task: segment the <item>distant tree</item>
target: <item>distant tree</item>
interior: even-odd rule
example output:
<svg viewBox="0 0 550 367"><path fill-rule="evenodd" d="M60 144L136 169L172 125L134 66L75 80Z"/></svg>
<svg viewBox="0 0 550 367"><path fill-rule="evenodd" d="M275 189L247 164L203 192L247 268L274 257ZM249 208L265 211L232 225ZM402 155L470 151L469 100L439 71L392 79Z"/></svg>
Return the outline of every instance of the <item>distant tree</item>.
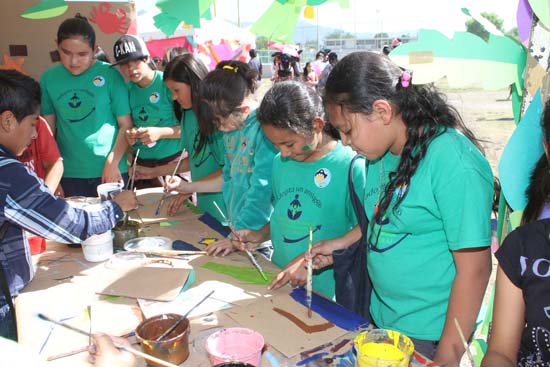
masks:
<svg viewBox="0 0 550 367"><path fill-rule="evenodd" d="M269 39L267 37L263 36L258 36L256 39L256 49L267 49L267 44L269 41Z"/></svg>
<svg viewBox="0 0 550 367"><path fill-rule="evenodd" d="M304 48L307 50L313 49L317 49L318 45L316 40L309 40L305 42Z"/></svg>
<svg viewBox="0 0 550 367"><path fill-rule="evenodd" d="M478 36L487 42L489 39L489 32L485 30L485 29L478 21L473 19L469 19L466 23L466 28L467 32L469 32ZM495 25L496 28L504 33L503 24L503 20L499 16L494 13L484 12L480 15Z"/></svg>
<svg viewBox="0 0 550 367"><path fill-rule="evenodd" d="M348 32L346 32L342 30L336 30L328 34L324 37L325 40L330 39L355 39L355 35L352 34Z"/></svg>
<svg viewBox="0 0 550 367"><path fill-rule="evenodd" d="M509 30L509 31L505 33L505 35L514 39L519 42L520 42L519 37L518 29L519 28L515 27Z"/></svg>

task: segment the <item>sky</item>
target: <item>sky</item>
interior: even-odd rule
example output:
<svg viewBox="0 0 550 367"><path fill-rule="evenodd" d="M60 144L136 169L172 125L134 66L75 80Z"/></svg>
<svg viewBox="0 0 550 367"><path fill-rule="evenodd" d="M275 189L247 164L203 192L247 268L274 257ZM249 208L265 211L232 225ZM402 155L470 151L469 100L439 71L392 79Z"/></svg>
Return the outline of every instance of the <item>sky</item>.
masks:
<svg viewBox="0 0 550 367"><path fill-rule="evenodd" d="M351 7L347 9L341 9L339 5L329 2L317 7L319 25L342 29L352 33L376 33L381 32L394 33L402 31L416 30L421 28L437 30L449 36L456 31L464 31L467 18L460 10L464 6L472 12L495 12L504 22L504 29L508 30L516 26L516 15L518 0L377 0L348 0ZM253 23L263 14L274 0L217 0L213 9L218 17L237 23L240 14L240 23ZM156 0L136 0L138 9L142 7L149 10L154 14L159 12L154 6ZM314 27L318 20L309 20Z"/></svg>

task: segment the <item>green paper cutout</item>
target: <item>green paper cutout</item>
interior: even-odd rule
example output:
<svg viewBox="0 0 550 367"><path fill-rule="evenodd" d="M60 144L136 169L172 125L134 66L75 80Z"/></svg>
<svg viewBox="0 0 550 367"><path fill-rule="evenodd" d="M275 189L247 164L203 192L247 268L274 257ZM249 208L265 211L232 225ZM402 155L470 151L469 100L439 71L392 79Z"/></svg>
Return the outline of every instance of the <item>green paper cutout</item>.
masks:
<svg viewBox="0 0 550 367"><path fill-rule="evenodd" d="M200 28L200 20L201 16L211 20L210 7L215 0L188 0L184 1L176 0L157 0L156 5L161 11L161 13L153 17L155 26L168 36L174 35L173 34L182 21L183 22L196 28Z"/></svg>
<svg viewBox="0 0 550 367"><path fill-rule="evenodd" d="M224 274L236 279L242 282L250 284L262 285L266 284L271 283L272 279L276 277L277 273L269 272L264 272L267 279L267 281L264 280L258 270L251 265L250 267L243 266L227 265L217 263L213 262L208 262L202 265L203 268L214 271L218 273Z"/></svg>
<svg viewBox="0 0 550 367"><path fill-rule="evenodd" d="M253 33L264 36L273 41L277 41L285 43L292 43L292 35L300 15L300 13L295 11L294 5L283 5L275 0L264 14L253 25L250 30Z"/></svg>
<svg viewBox="0 0 550 367"><path fill-rule="evenodd" d="M434 82L446 76L450 87L455 88L462 88L480 85L489 90L499 90L514 84L518 93L523 90L523 81L522 74L525 67L526 51L523 46L508 37L490 34L489 42L487 43L477 36L467 32L456 32L452 41L436 30L420 30L417 41L403 44L390 53L390 58L400 66L413 71L412 83L423 84Z"/></svg>
<svg viewBox="0 0 550 367"><path fill-rule="evenodd" d="M275 0L260 18L251 26L250 32L267 37L270 41L276 41L284 43L292 43L292 35L304 6L317 6L327 1L336 2L343 8L349 7L349 0Z"/></svg>
<svg viewBox="0 0 550 367"><path fill-rule="evenodd" d="M531 8L541 23L547 28L550 26L550 12L548 0L528 0L529 4Z"/></svg>
<svg viewBox="0 0 550 367"><path fill-rule="evenodd" d="M181 224L183 222L179 221L164 221L159 223L160 227L167 227Z"/></svg>
<svg viewBox="0 0 550 367"><path fill-rule="evenodd" d="M42 0L42 1L25 10L20 16L27 19L44 19L56 17L63 14L68 10L68 6L64 0Z"/></svg>
<svg viewBox="0 0 550 367"><path fill-rule="evenodd" d="M181 24L181 20L170 16L164 13L160 13L153 17L154 21L154 25L160 30L167 36L172 36L177 28Z"/></svg>

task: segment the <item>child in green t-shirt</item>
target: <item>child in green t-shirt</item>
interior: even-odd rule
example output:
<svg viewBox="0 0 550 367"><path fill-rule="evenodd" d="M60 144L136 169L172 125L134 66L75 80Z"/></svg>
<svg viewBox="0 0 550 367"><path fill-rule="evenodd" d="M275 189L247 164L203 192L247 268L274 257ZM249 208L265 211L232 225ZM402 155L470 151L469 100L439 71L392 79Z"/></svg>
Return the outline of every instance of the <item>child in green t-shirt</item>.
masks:
<svg viewBox="0 0 550 367"><path fill-rule="evenodd" d="M180 144L188 153L188 157L182 160L179 169L179 173L190 171L192 181L199 181L221 176L224 160L223 135L219 132L206 136L201 133L197 122L196 113L200 99L198 97L200 81L209 73L200 59L190 53L185 53L173 58L165 67L163 75L164 82L171 93L174 101L174 111L181 124L171 129L155 128L160 136L177 136L181 135ZM213 204L215 202L225 210L222 192L198 192L197 197L197 205L199 209L210 214L223 223L223 219ZM176 163L172 163L152 168L137 167L136 177L152 178L172 174ZM169 211L171 215L175 214L181 205L191 194L187 193L174 197L169 204Z"/></svg>
<svg viewBox="0 0 550 367"><path fill-rule="evenodd" d="M464 349L455 325L456 318L467 338L471 335L491 271L491 216L493 192L493 178L491 169L471 131L465 126L458 113L433 86L412 84L412 74L401 69L385 56L369 52L354 52L336 63L325 85L324 100L330 123L339 130L343 143L366 157L366 188L363 203L369 222L366 237L368 246L367 267L373 288L370 303L370 312L376 327L396 330L413 338L415 349L441 365L458 366ZM313 248L312 254L318 269L332 262L332 251L350 246L358 237L351 236L349 241L328 241Z"/></svg>
<svg viewBox="0 0 550 367"><path fill-rule="evenodd" d="M251 228L256 230L262 228L269 220L272 211L271 200L271 175L273 159L276 151L263 132L256 117L254 92L256 88L256 72L245 63L237 61L222 61L202 80L200 87L200 108L198 112L199 128L202 134L209 137L219 131L223 131L224 149L224 164L222 176L202 180L195 182L185 182L176 176L168 181L167 188L183 193L204 192L222 192L227 213L224 213L233 229ZM229 242L229 239L224 239L215 244Z"/></svg>
<svg viewBox="0 0 550 367"><path fill-rule="evenodd" d="M118 182L127 178L126 151L128 143L123 132L133 127L130 112L127 89L119 72L108 64L94 59L94 52L97 48L94 30L85 17L78 16L65 20L59 27L57 34L57 43L61 63L47 69L43 74L41 80L42 96L41 113L50 125L55 135L64 163L64 171L61 183L66 196L97 196L96 188L99 184L107 182Z"/></svg>
<svg viewBox="0 0 550 367"><path fill-rule="evenodd" d="M276 289L289 283L293 286L305 286L307 274L303 255L308 250L310 225L312 229L313 243L342 236L358 224L355 216L348 189L348 171L355 153L349 148L342 145L337 132L332 126L326 123L321 98L313 89L302 83L291 81L286 81L275 84L265 95L258 110L257 116L265 134L280 152L274 159L272 178L274 212L269 223L259 230L242 229L237 231L240 239L249 245L257 244L271 239L273 247L272 261L283 269L270 285L268 289ZM312 288L329 298L333 298L335 293L335 283L332 268L326 268L314 273ZM364 161L361 160L354 165L354 184L361 189L359 195L363 195L364 181ZM208 249L213 253L225 254L232 250L229 246ZM234 242L241 250L243 244Z"/></svg>
<svg viewBox="0 0 550 367"><path fill-rule="evenodd" d="M131 35L124 35L115 42L113 49L115 61L114 65L119 65L121 71L128 81L129 101L135 128L127 131L126 136L132 147L132 153L136 154L139 148L139 155L137 161L137 166L152 167L161 166L178 160L181 152L179 137L158 139L154 134L154 128L173 128L179 124L174 113L171 93L163 82L163 72L152 69L156 67L151 63L149 53L145 44L141 38ZM136 184L138 188L163 186L163 182L156 177L146 180L141 180L138 176Z"/></svg>

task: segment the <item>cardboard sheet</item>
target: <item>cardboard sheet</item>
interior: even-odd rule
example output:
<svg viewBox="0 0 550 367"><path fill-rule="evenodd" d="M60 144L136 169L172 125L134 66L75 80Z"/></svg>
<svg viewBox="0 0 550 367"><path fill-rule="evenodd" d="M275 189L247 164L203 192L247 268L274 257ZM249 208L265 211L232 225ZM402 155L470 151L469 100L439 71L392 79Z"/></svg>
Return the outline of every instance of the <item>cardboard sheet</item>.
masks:
<svg viewBox="0 0 550 367"><path fill-rule="evenodd" d="M172 198L170 195L165 199L158 216L154 215L157 208L164 194L162 187L146 189L137 191L137 196L139 204L138 213L134 212L130 212L130 219L131 219L145 223L156 223L164 221L174 221L184 219L195 218L199 216L199 212L193 210L190 206L184 205L181 206L179 212L172 216L168 216L168 210L169 204Z"/></svg>
<svg viewBox="0 0 550 367"><path fill-rule="evenodd" d="M288 295L278 295L268 299L262 299L247 306L243 307L235 307L225 312L226 315L238 322L241 326L253 329L261 333L264 337L267 343L289 358L293 357L301 352L336 339L347 333L347 331L334 325L334 326L326 330L309 334L304 331L292 321L273 310L274 307L281 309L295 316L308 325L317 325L326 323L327 321L314 311L311 320L307 316L307 308L295 301Z"/></svg>
<svg viewBox="0 0 550 367"><path fill-rule="evenodd" d="M130 297L161 301L172 301L177 297L186 281L189 274L190 269L174 268L148 267L140 267L128 271L123 275L104 288L97 291L98 294Z"/></svg>

